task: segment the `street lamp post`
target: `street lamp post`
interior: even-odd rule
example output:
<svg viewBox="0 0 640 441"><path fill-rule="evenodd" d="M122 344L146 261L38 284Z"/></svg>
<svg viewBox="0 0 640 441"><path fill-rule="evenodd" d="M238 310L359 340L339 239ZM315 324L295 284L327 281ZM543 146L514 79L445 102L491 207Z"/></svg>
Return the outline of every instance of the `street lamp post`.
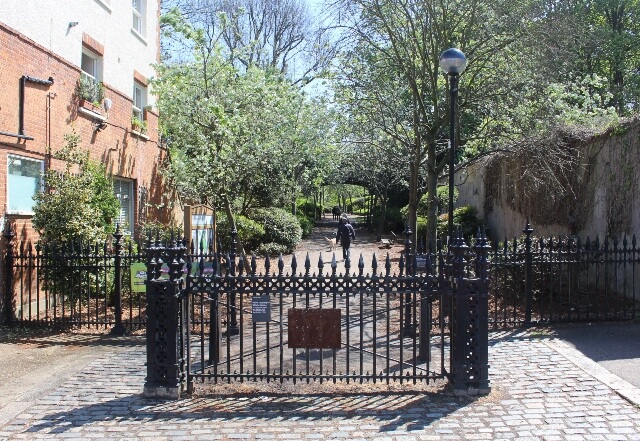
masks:
<svg viewBox="0 0 640 441"><path fill-rule="evenodd" d="M448 218L448 240L453 240L453 206L454 184L455 148L455 103L458 91L458 83L459 75L465 70L467 61L464 53L454 47L446 50L440 55L439 62L440 68L449 76L450 108L449 147L449 195Z"/></svg>

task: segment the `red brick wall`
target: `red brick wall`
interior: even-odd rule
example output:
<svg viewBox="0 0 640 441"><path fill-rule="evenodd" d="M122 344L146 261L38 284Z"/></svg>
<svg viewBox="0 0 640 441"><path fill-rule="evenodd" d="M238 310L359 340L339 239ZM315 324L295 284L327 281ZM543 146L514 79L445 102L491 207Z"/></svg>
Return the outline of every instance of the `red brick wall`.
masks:
<svg viewBox="0 0 640 441"><path fill-rule="evenodd" d="M35 139L27 140L0 134L0 208L4 216L7 210L6 190L7 154L15 154L43 160L55 169L62 169L64 165L57 161L47 161L49 149L55 153L63 144L63 137L74 128L81 137L83 147L90 150L91 157L106 164L107 170L115 176L134 179L134 186L148 188L149 203L155 206L168 202L163 196L165 189L160 173L161 166L166 159L166 152L160 147L158 139L158 116L153 111L145 112L148 119L148 130L146 138L135 134L131 130L132 101L126 95L111 88L107 83L105 96L112 100L112 106L108 114L103 108L99 111L107 119L105 128L96 131L97 124L78 110L78 101L74 94L76 83L80 75L80 69L20 34L0 23L0 132L18 133L20 80L23 75L44 79L53 77L54 83L50 86L27 83L24 96L24 134ZM9 216L7 218L15 221L19 238L35 238L28 216ZM148 220L156 219L165 222L169 210L152 210ZM138 198L135 190L134 212L139 213Z"/></svg>

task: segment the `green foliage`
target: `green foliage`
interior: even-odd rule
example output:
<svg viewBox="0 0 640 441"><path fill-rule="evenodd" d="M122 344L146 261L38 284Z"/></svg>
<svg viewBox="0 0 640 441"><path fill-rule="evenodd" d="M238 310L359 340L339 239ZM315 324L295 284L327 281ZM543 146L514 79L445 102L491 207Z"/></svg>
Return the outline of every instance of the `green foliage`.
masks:
<svg viewBox="0 0 640 441"><path fill-rule="evenodd" d="M103 101L105 92L103 83L96 80L82 73L76 85L76 94L79 99L84 99L98 105Z"/></svg>
<svg viewBox="0 0 640 441"><path fill-rule="evenodd" d="M220 47L184 20L176 10L162 22L174 33L189 39L193 50L189 60L182 63L165 63L157 66L158 76L151 86L158 95L158 110L160 115L163 135L171 149L171 160L164 172L175 185L179 196L185 200L211 203L222 200L229 207L237 207L238 213L245 214L252 208L289 205L303 189L308 191L320 187L325 179L333 155L331 109L320 99L311 99L282 75L272 69L250 65L245 68L228 60Z"/></svg>
<svg viewBox="0 0 640 441"><path fill-rule="evenodd" d="M453 224L456 231L459 226L462 230L462 232L465 239L468 240L476 235L478 228L483 226L482 220L477 217L478 211L474 206L465 206L454 209L454 215ZM438 217L438 237L443 238L448 235L448 213L444 213Z"/></svg>
<svg viewBox="0 0 640 441"><path fill-rule="evenodd" d="M238 232L237 238L241 241L247 253L257 250L261 244L266 231L262 224L245 216L237 215L235 218L236 228ZM224 249L229 249L231 236L231 229L226 216L220 216L217 222L217 233Z"/></svg>
<svg viewBox="0 0 640 441"><path fill-rule="evenodd" d="M405 229L406 219L406 214L403 213L403 209L396 207L387 207L385 217L385 224L383 227L383 231L392 231L397 234ZM378 225L380 221L381 211L380 207L374 207L372 213L373 225Z"/></svg>
<svg viewBox="0 0 640 441"><path fill-rule="evenodd" d="M548 86L547 93L548 100L546 106L549 112L554 115L557 121L564 124L584 126L603 129L617 121L616 108L606 105L611 101L612 97L605 79L594 74L566 83L553 83Z"/></svg>
<svg viewBox="0 0 640 441"><path fill-rule="evenodd" d="M298 243L302 240L302 229L296 216L282 209L273 208L267 209L255 209L249 212L249 217L264 227L265 233L263 237L263 243L268 243L272 242L286 247L287 252L293 251Z"/></svg>
<svg viewBox="0 0 640 441"><path fill-rule="evenodd" d="M104 165L90 161L88 152L80 150L80 139L76 132L64 136L65 144L53 157L67 161L64 172L49 170L44 173L45 191L36 193L33 221L34 228L40 233L44 256L47 262L42 268L46 287L53 293L66 296L74 291L73 301L77 302L86 297L90 289L105 293L106 298L110 298L113 287L113 273L96 264L96 259L103 255L105 250L104 245L108 234L114 231L113 221L120 209L119 203L113 192L113 185L106 173ZM78 167L78 173L73 172L74 165ZM77 286L80 280L88 281Z"/></svg>
<svg viewBox="0 0 640 441"><path fill-rule="evenodd" d="M321 218L322 214L322 206L318 204L315 204L313 201L307 200L306 201L297 203L297 213L308 217L317 219Z"/></svg>
<svg viewBox="0 0 640 441"><path fill-rule="evenodd" d="M172 236L176 240L180 240L184 238L184 229L182 225L171 224L167 225L155 220L147 222L144 222L139 225L139 237L146 241L150 235L154 241L156 237L165 242L171 240Z"/></svg>
<svg viewBox="0 0 640 441"><path fill-rule="evenodd" d="M424 217L418 217L417 221L416 230L418 240L424 239L426 237L427 233L427 219Z"/></svg>
<svg viewBox="0 0 640 441"><path fill-rule="evenodd" d="M302 229L302 237L308 237L312 232L313 228L315 225L315 220L322 218L322 205L316 204L312 201L308 200L304 200L303 202L298 202L296 215Z"/></svg>
<svg viewBox="0 0 640 441"><path fill-rule="evenodd" d="M297 218L300 224L300 226L302 230L302 238L307 237L311 235L315 222L314 220L298 212L297 217Z"/></svg>
<svg viewBox="0 0 640 441"><path fill-rule="evenodd" d="M448 204L449 191L448 186L437 186L437 192L438 214L447 210ZM425 193L421 198L418 204L417 211L418 216L427 216L429 205L429 196ZM454 186L454 202L456 202L459 194L458 189ZM404 212L408 213L408 207L404 207Z"/></svg>
<svg viewBox="0 0 640 441"><path fill-rule="evenodd" d="M65 136L65 146L53 157L68 161L64 172L49 170L44 174L45 191L37 193L34 197L35 202L33 224L44 242L79 240L91 242L106 240L107 234L114 231L113 219L118 215L120 208L119 203L113 192L112 180L107 176L104 164L94 162L89 159L88 153L79 149L80 137L74 132ZM72 168L75 162L79 168L78 173L74 173Z"/></svg>
<svg viewBox="0 0 640 441"><path fill-rule="evenodd" d="M148 128L147 121L141 119L134 115L133 115L131 120L132 128L137 131L143 134L147 132Z"/></svg>
<svg viewBox="0 0 640 441"><path fill-rule="evenodd" d="M281 244L270 242L272 243L261 244L257 251L257 255L264 256L266 255L271 256L278 256L281 254L285 254L289 252L287 246Z"/></svg>
<svg viewBox="0 0 640 441"><path fill-rule="evenodd" d="M353 198L351 202L351 208L350 212L356 213L360 213L366 210L367 206L367 198L363 197L356 197L358 198Z"/></svg>

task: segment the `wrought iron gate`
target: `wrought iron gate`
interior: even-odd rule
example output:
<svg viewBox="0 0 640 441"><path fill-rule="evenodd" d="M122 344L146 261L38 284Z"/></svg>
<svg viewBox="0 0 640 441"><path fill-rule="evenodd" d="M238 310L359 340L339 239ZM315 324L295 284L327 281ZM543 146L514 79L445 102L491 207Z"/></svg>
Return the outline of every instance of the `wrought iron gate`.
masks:
<svg viewBox="0 0 640 441"><path fill-rule="evenodd" d="M305 262L304 273L297 273L294 259L289 276L284 270L284 262L280 258L277 273L270 274L267 262L266 276L257 274L255 257L251 263L251 270L247 273L241 264L235 268L235 256L231 256L222 272L214 258L211 274L188 275L184 292L185 306L190 313L185 315L187 349L186 368L188 383L194 380L233 381L352 382L428 381L446 376L445 363L448 358L448 332L438 311L434 314L435 280L429 274L391 274L391 265L387 257L384 273L379 275L376 260L372 262L372 275L364 275L364 262L360 259L357 274L351 273L348 261L343 273L338 273L335 257L331 263L329 272L325 274L323 261L318 262L318 274L312 274L309 258Z"/></svg>
<svg viewBox="0 0 640 441"><path fill-rule="evenodd" d="M464 241L458 241L458 256L438 257L439 275L432 274L431 256L425 256L416 269L417 258L409 253L409 241L394 275L389 255L381 267L374 256L368 274L361 256L354 272L349 261L344 262L344 271L339 271L335 256L327 268L321 257L313 270L308 255L301 272L294 257L288 269L280 257L273 272L268 257L259 271L256 257L236 256L234 235L230 254L188 255L182 260L186 248L176 243L167 248L150 247L148 266L149 317L158 317L160 321L149 320L148 334L147 395L158 395L158 388L193 387L194 381L231 382L351 383L378 382L427 382L441 378L456 379L460 389L488 390L486 338L486 270L484 279L465 279ZM165 261L170 268L170 280L159 280L160 268ZM455 313L467 315L464 320L455 320ZM162 323L166 317L172 324Z"/></svg>

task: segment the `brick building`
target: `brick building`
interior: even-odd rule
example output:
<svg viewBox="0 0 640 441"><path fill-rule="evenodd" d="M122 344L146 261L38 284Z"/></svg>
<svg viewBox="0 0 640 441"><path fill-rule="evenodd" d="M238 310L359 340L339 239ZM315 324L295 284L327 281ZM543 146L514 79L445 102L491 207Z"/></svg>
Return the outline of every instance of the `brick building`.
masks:
<svg viewBox="0 0 640 441"><path fill-rule="evenodd" d="M63 136L74 130L80 135L82 147L89 150L92 158L105 164L114 181L114 191L121 203L120 222L128 232L134 233L141 223L152 220L168 221L172 206L159 172L167 156L158 137L158 116L154 109L155 101L148 84L159 56L159 0L3 0L0 10L0 210L0 225L3 229L8 222L15 225L19 240L36 238L31 223L34 192L41 188L40 173L47 168L63 169L64 165L50 156L63 146Z"/></svg>

